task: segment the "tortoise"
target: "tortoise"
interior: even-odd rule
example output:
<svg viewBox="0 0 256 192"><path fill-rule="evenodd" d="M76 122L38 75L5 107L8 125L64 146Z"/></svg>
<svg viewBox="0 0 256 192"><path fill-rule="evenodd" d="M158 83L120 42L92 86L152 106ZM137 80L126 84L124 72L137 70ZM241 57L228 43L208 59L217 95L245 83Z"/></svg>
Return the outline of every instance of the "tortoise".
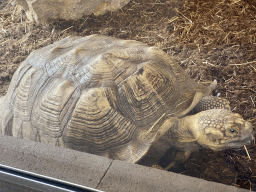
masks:
<svg viewBox="0 0 256 192"><path fill-rule="evenodd" d="M196 82L190 78L174 59L157 47L151 47L133 40L122 40L111 37L95 35L84 37L68 37L31 53L15 72L6 95L0 98L0 130L2 134L68 148L128 162L137 163L144 158L152 159L161 165L161 160L171 148L174 152L171 159L162 166L168 169L176 163L183 162L189 157L190 153L201 148L207 148L217 151L229 148L236 148L250 143L254 138L252 128L252 124L242 118L239 114L233 113L230 109L229 102L223 98L212 96L212 91L217 87L216 79L208 86Z"/></svg>

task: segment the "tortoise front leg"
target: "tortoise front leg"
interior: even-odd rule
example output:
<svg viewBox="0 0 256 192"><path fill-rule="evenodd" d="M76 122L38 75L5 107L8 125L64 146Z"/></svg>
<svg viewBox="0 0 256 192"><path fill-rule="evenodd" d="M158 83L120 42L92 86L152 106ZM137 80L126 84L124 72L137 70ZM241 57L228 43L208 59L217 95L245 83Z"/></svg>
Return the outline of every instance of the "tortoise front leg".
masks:
<svg viewBox="0 0 256 192"><path fill-rule="evenodd" d="M230 108L229 101L224 98L215 96L206 96L201 99L201 100L193 109L189 114L194 114L211 109L226 109L230 111L231 110Z"/></svg>
<svg viewBox="0 0 256 192"><path fill-rule="evenodd" d="M170 149L166 151L165 155L160 159L158 163L163 169L168 170L174 166L182 163L186 160L187 160L191 153L189 150L185 151L181 151L175 148L170 148Z"/></svg>

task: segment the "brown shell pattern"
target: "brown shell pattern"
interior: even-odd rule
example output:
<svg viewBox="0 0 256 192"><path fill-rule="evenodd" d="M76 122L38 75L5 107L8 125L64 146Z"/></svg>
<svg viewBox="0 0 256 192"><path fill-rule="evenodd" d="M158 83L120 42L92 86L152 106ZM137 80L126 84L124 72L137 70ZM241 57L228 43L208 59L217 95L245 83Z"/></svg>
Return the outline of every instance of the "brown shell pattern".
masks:
<svg viewBox="0 0 256 192"><path fill-rule="evenodd" d="M146 153L152 142L150 139L142 139L141 134L148 130L164 114L172 114L176 117L190 105L196 92L200 90L203 94L207 88L191 80L177 63L169 58L167 54L155 47L151 47L135 41L118 39L95 35L85 37L73 37L64 39L32 53L21 65L14 75L8 92L0 106L0 133L51 144L131 162L136 162Z"/></svg>

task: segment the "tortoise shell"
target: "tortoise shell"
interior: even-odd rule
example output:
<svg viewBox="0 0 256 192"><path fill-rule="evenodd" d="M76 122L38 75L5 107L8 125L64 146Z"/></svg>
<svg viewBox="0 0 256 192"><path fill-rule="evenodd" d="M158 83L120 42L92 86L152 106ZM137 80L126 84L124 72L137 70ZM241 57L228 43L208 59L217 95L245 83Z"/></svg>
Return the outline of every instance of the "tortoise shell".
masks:
<svg viewBox="0 0 256 192"><path fill-rule="evenodd" d="M152 128L162 118L167 115L178 117L183 116L190 111L190 107L196 93L200 92L202 97L210 93L210 88L197 83L188 77L180 66L159 48L151 47L139 42L130 40L122 40L104 36L92 35L87 37L69 37L31 53L28 57L15 72L6 96L1 98L0 111L0 131L4 134L69 148L134 163L141 159L147 152L154 139L153 138L157 131L152 132ZM150 131L152 136L141 137Z"/></svg>

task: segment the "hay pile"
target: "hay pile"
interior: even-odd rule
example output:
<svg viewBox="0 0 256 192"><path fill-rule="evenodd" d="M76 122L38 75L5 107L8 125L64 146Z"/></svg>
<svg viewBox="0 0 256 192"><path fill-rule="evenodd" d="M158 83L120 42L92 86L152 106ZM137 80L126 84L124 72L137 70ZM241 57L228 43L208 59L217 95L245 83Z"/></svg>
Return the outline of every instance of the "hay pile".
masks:
<svg viewBox="0 0 256 192"><path fill-rule="evenodd" d="M178 0L133 0L126 6L122 10L97 17L92 15L86 16L78 21L53 21L48 24L37 25L28 21L22 8L13 0L0 0L0 95L5 94L13 74L20 64L32 51L50 44L65 37L77 35L84 36L97 33L124 39L134 39L152 45L158 46L175 58L192 78L199 82L207 84L216 78L219 84L215 94L227 98L231 103L232 110L239 113L256 127L256 6L256 2L252 0L186 0L182 1ZM174 167L172 171L241 187L249 189L256 189L255 173L256 169L255 164L256 159L255 146L247 148L248 154L244 148L236 150L229 150L222 152L215 152L204 150L194 154L182 165Z"/></svg>

